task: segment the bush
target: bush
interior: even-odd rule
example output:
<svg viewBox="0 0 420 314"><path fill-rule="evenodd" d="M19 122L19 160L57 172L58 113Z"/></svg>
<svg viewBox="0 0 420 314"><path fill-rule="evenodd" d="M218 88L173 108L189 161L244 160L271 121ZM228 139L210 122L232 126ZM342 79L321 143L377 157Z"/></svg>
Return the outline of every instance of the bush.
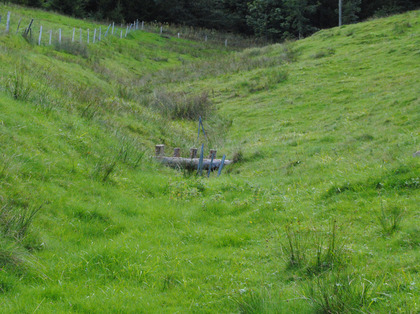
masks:
<svg viewBox="0 0 420 314"><path fill-rule="evenodd" d="M189 94L185 92L169 92L162 90L164 91L155 91L153 94L153 98L149 104L150 106L164 115L172 119L183 119L196 120L199 116L206 117L213 111L213 107L209 97L208 92L205 91L198 94Z"/></svg>
<svg viewBox="0 0 420 314"><path fill-rule="evenodd" d="M359 312L363 313L362 308L369 308L373 302L372 297L375 291L373 283L369 281L341 271L335 271L331 272L325 273L310 282L305 286L303 294L306 300L309 302L316 312L323 313L350 313Z"/></svg>
<svg viewBox="0 0 420 314"><path fill-rule="evenodd" d="M282 251L288 267L302 270L308 274L311 275L317 274L327 270L333 269L343 264L344 264L344 255L343 246L338 243L337 228L335 221L333 221L330 232L324 232L312 229L312 230L289 226L286 227L286 240L282 245Z"/></svg>
<svg viewBox="0 0 420 314"><path fill-rule="evenodd" d="M55 48L57 51L61 51L64 52L78 56L80 56L87 59L89 56L89 51L86 44L78 42L73 42L70 40L63 39L60 44L58 41L54 43Z"/></svg>
<svg viewBox="0 0 420 314"><path fill-rule="evenodd" d="M24 65L18 65L15 70L6 80L6 87L5 85L7 91L14 99L19 100L26 101L29 97L32 92L33 88L33 84L30 83L27 77L26 68Z"/></svg>

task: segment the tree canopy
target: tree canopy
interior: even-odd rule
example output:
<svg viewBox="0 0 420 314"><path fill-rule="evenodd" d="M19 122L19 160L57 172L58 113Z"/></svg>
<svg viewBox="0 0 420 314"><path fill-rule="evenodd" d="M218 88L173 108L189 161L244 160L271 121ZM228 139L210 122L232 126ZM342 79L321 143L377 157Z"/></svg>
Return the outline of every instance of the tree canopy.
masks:
<svg viewBox="0 0 420 314"><path fill-rule="evenodd" d="M60 12L77 17L110 20L117 22L131 22L137 19L147 21L155 21L189 25L215 29L262 37L273 40L306 36L319 29L332 27L338 25L338 0L13 0L5 1L30 6L39 7ZM415 9L418 5L416 0L343 0L343 23L353 23L374 16L383 16L408 10Z"/></svg>

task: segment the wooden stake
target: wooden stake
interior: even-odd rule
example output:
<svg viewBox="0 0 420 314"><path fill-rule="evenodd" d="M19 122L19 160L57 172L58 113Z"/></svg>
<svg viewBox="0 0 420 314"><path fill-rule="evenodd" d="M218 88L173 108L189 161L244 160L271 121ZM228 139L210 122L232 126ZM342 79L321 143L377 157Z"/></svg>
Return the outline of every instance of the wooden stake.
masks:
<svg viewBox="0 0 420 314"><path fill-rule="evenodd" d="M173 157L180 157L180 148L174 148L174 153Z"/></svg>
<svg viewBox="0 0 420 314"><path fill-rule="evenodd" d="M17 27L16 34L18 34L20 28L21 20L23 19L20 19ZM1 17L0 19L1 21Z"/></svg>
<svg viewBox="0 0 420 314"><path fill-rule="evenodd" d="M191 148L190 151L190 158L192 159L197 157L197 148Z"/></svg>
<svg viewBox="0 0 420 314"><path fill-rule="evenodd" d="M158 157L163 157L165 155L164 150L165 145L164 144L160 144L155 146L155 156Z"/></svg>

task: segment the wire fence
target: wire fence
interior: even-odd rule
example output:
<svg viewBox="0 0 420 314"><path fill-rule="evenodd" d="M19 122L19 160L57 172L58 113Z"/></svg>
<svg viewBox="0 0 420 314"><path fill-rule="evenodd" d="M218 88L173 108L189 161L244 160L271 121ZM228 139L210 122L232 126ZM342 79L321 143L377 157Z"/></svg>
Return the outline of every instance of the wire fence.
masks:
<svg viewBox="0 0 420 314"><path fill-rule="evenodd" d="M137 20L126 24L118 24L114 22L107 23L88 23L91 27L71 27L71 25L63 25L57 28L57 24L44 20L38 20L16 13L10 11L4 12L0 12L0 34L16 35L21 34L29 41L34 44L46 46L60 44L65 41L68 42L84 44L95 44L110 36L122 39L126 38L129 34L135 31L140 31L158 34L165 37L199 41L232 49L239 49L266 45L268 42L264 40L253 38L246 38L235 34L200 28L178 25L162 24L157 22L149 23Z"/></svg>

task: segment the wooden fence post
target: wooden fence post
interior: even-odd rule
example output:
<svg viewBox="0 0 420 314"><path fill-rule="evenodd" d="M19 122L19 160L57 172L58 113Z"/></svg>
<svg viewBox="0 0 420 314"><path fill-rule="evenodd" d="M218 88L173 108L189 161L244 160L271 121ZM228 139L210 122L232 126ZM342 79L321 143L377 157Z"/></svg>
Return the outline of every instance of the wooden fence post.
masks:
<svg viewBox="0 0 420 314"><path fill-rule="evenodd" d="M190 151L190 158L192 159L197 157L197 148L191 148Z"/></svg>
<svg viewBox="0 0 420 314"><path fill-rule="evenodd" d="M6 30L6 33L8 33L10 28L10 18L11 14L10 10L7 14Z"/></svg>
<svg viewBox="0 0 420 314"><path fill-rule="evenodd" d="M163 157L165 155L164 150L165 145L161 144L155 146L155 156L158 157Z"/></svg>
<svg viewBox="0 0 420 314"><path fill-rule="evenodd" d="M180 157L181 156L180 152L180 148L174 148L174 153L173 157Z"/></svg>
<svg viewBox="0 0 420 314"><path fill-rule="evenodd" d="M23 19L19 19L18 26L17 27L16 34L18 34L20 28L21 20Z"/></svg>
<svg viewBox="0 0 420 314"><path fill-rule="evenodd" d="M42 35L42 28L43 28L41 24L40 29L38 41L38 45L41 45Z"/></svg>

